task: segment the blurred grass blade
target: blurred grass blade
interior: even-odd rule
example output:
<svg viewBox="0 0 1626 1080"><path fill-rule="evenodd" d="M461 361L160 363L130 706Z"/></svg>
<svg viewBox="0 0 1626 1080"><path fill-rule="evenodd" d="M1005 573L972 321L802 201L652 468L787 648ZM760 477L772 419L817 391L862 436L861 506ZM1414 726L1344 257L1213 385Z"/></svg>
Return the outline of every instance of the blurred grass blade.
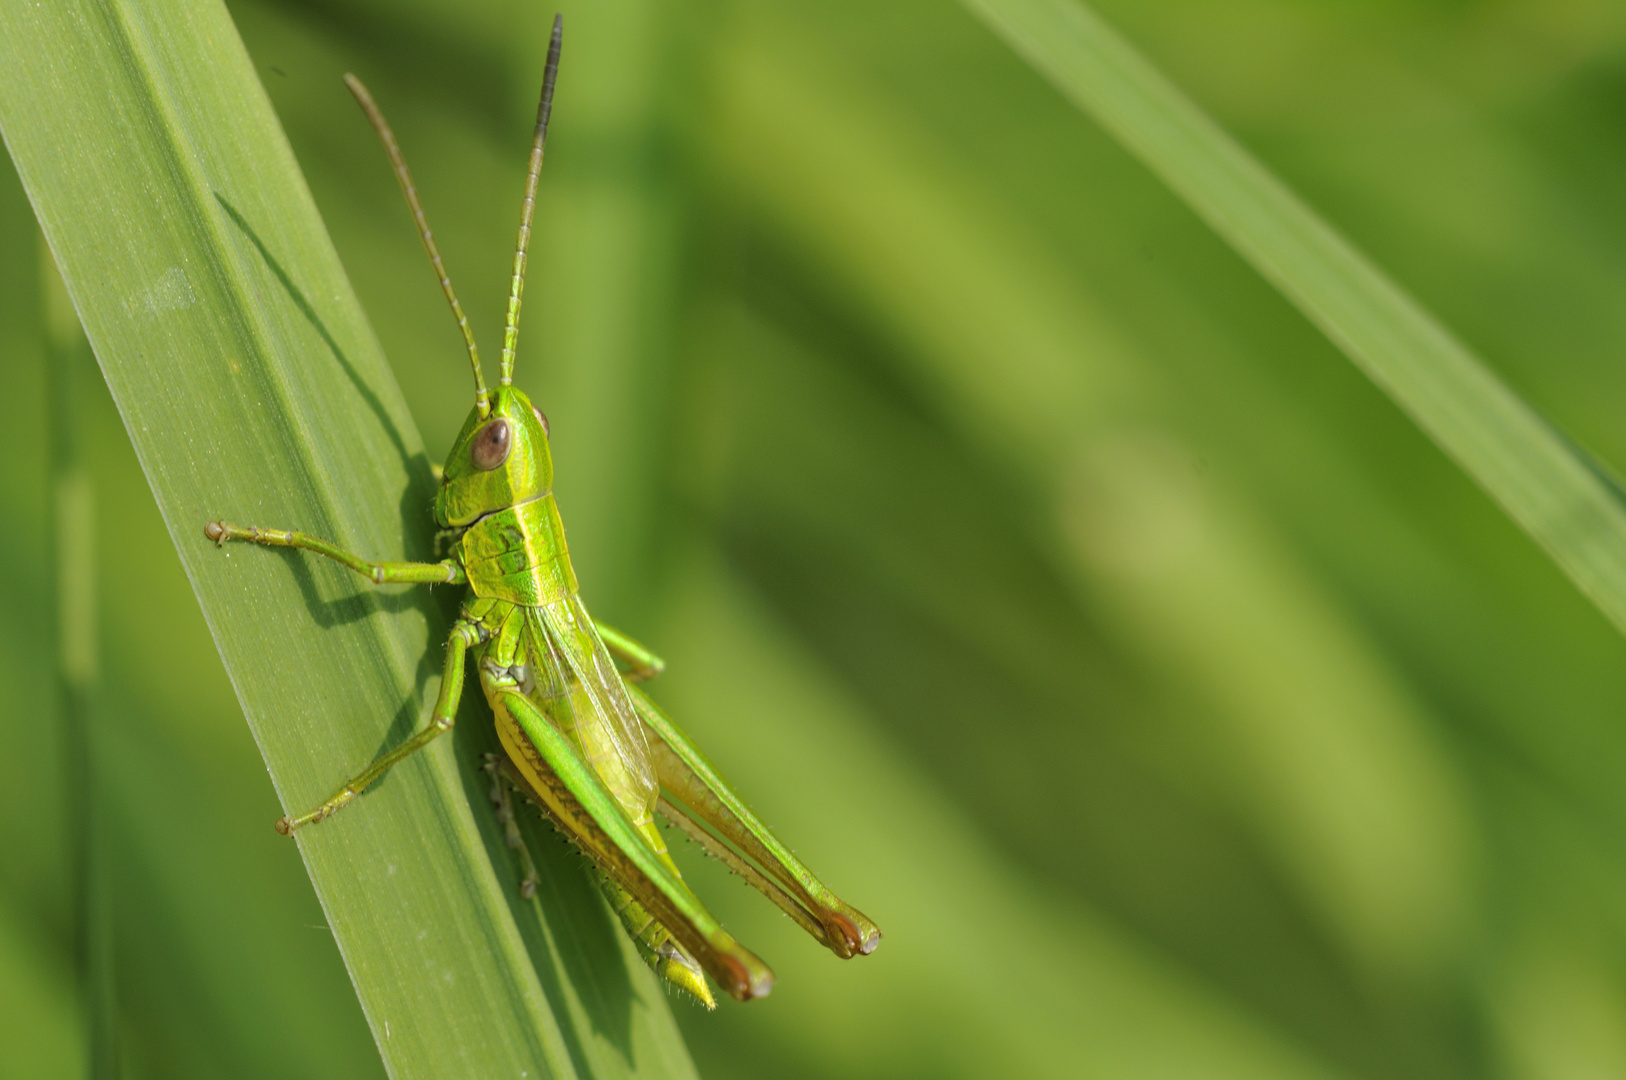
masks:
<svg viewBox="0 0 1626 1080"><path fill-rule="evenodd" d="M117 1014L112 913L103 792L98 789L101 756L97 741L100 660L95 488L85 457L85 433L78 421L89 400L85 392L95 377L86 340L56 268L42 246L40 261L47 334L47 385L54 386L51 447L55 504L53 546L56 558L58 719L63 731L72 854L76 956L81 995L86 1014L88 1074L93 1080L111 1080L118 1076Z"/></svg>
<svg viewBox="0 0 1626 1080"><path fill-rule="evenodd" d="M1277 180L1089 9L1074 0L964 0L965 4L1071 101L1102 124L1319 327L1540 544L1617 627L1626 632L1626 508L1613 478L1515 395L1444 327Z"/></svg>
<svg viewBox="0 0 1626 1080"><path fill-rule="evenodd" d="M431 558L430 463L227 13L218 2L57 0L47 5L0 0L0 127L106 377L285 807L301 810L323 799L346 774L421 724L434 693L449 598L422 590L372 594L336 568L265 551L218 551L201 536L212 517L306 529L378 557ZM477 705L454 736L397 769L354 810L301 836L300 848L389 1070L396 1077L693 1074L665 1003L570 857L547 851L547 903L522 904L477 769L477 753L494 741Z"/></svg>

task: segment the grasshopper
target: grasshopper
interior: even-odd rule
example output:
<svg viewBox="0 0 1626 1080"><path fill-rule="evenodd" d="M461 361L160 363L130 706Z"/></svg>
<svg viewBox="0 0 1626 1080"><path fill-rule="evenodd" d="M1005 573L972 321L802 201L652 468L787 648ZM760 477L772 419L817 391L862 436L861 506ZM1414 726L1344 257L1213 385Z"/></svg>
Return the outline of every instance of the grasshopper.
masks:
<svg viewBox="0 0 1626 1080"><path fill-rule="evenodd" d="M472 330L452 288L401 151L381 112L358 78L344 78L384 145L436 275L465 340L475 379L475 404L444 465L433 516L451 545L452 556L438 563L372 562L306 533L209 522L204 534L221 546L233 541L302 549L332 559L378 584L465 584L470 591L450 632L439 694L428 725L359 773L313 811L276 822L283 835L324 820L360 796L382 774L453 727L468 663L473 660L507 758L487 763L508 843L520 852L526 896L534 893L537 874L514 825L509 788L529 798L593 862L602 891L641 954L660 977L713 1009L707 975L740 1002L765 996L774 984L771 969L727 933L687 886L654 819L657 811L751 883L838 957L872 953L882 936L877 925L829 891L758 819L684 734L637 684L661 673L665 663L649 649L592 618L580 598L552 485L548 420L511 381L527 255L562 35L562 18L555 19L526 177L496 393L487 391Z"/></svg>

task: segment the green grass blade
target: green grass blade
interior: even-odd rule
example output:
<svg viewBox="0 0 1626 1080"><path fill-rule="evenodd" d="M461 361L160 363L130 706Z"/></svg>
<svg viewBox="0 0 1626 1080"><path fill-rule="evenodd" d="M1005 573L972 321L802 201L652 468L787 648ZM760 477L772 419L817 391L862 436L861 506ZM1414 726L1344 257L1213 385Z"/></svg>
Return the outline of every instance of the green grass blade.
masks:
<svg viewBox="0 0 1626 1080"><path fill-rule="evenodd" d="M1530 534L1619 629L1626 630L1626 508L1616 481L1512 392L1461 342L1246 152L1094 13L1076 0L965 0L965 4L1072 102L1103 125L1318 326Z"/></svg>
<svg viewBox="0 0 1626 1080"><path fill-rule="evenodd" d="M451 595L420 589L370 593L352 576L309 559L250 549L215 550L200 530L211 517L302 528L377 557L431 557L431 465L225 9L217 3L71 0L46 5L0 2L0 127L72 296L285 807L301 810L321 800L354 768L420 725L433 699ZM540 906L519 901L511 862L486 807L477 754L494 743L482 704L469 703L456 735L393 771L366 800L297 841L392 1076L693 1075L662 995L615 927L573 858L554 845L542 853L549 878ZM159 815L133 827L164 829Z"/></svg>

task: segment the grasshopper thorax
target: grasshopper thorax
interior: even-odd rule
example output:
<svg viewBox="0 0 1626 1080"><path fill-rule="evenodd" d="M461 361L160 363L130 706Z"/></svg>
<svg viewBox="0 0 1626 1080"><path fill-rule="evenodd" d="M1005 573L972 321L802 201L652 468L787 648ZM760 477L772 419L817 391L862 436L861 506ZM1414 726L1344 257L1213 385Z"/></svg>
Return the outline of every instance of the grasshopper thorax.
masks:
<svg viewBox="0 0 1626 1080"><path fill-rule="evenodd" d="M486 413L476 407L470 414L445 463L441 485L435 501L435 518L442 528L465 527L484 515L549 494L553 477L547 421L523 392L509 385L499 386Z"/></svg>

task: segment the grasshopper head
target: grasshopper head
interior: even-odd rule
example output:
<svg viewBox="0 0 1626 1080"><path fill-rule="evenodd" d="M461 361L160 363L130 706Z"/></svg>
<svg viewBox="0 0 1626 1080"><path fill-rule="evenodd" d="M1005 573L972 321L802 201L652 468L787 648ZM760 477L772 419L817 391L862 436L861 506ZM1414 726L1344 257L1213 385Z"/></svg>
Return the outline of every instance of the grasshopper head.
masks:
<svg viewBox="0 0 1626 1080"><path fill-rule="evenodd" d="M464 528L483 516L550 493L552 482L552 467L546 418L512 382L525 267L562 35L562 17L555 17L528 167L506 316L499 386L493 396L486 387L474 337L445 272L396 140L369 93L352 74L344 79L376 129L390 157L447 300L465 338L475 382L476 403L447 459L435 504L435 518L442 528Z"/></svg>
<svg viewBox="0 0 1626 1080"><path fill-rule="evenodd" d="M547 420L521 390L505 384L497 389L487 413L473 409L445 463L442 484L435 501L435 517L441 528L465 527L483 515L550 493L553 477Z"/></svg>

